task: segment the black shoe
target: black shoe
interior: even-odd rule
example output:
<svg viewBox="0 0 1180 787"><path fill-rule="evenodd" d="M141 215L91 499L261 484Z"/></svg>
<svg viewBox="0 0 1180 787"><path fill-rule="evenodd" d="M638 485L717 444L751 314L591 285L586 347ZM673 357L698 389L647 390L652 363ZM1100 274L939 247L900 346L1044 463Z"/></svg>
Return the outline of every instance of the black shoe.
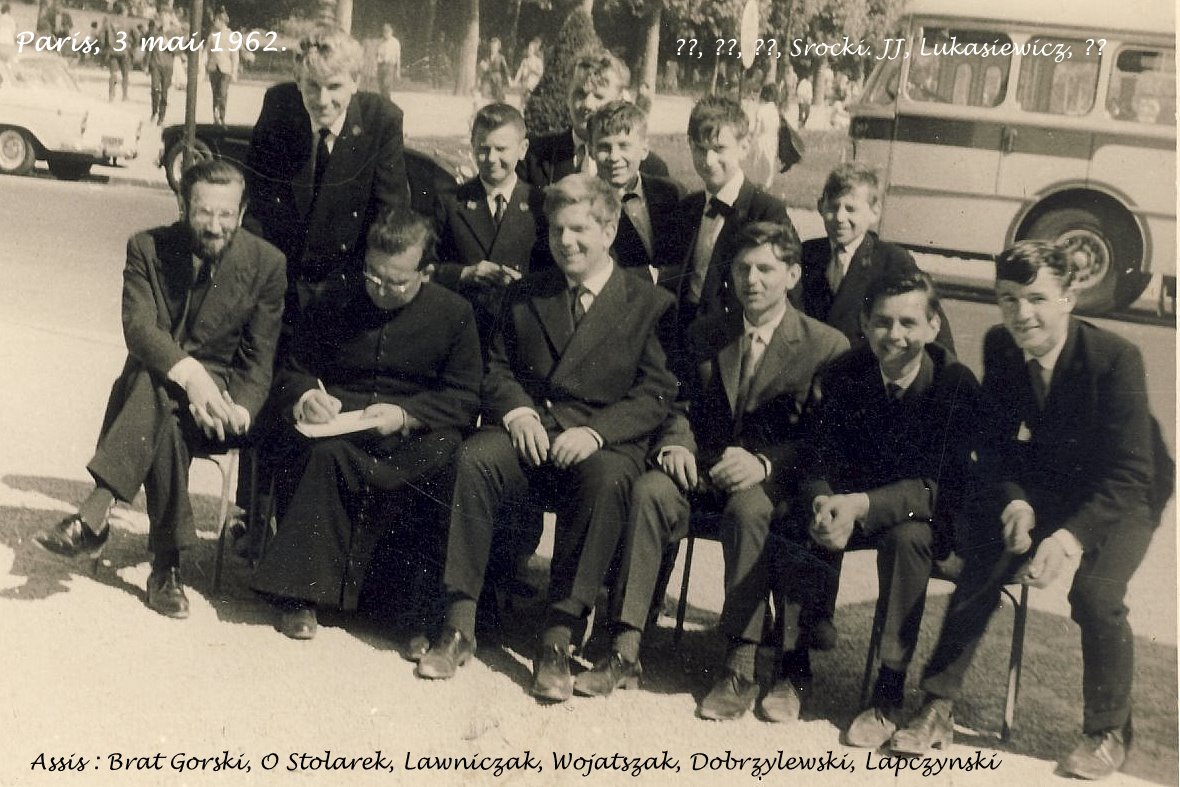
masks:
<svg viewBox="0 0 1180 787"><path fill-rule="evenodd" d="M931 748L947 749L953 741L953 705L950 699L935 698L927 700L918 714L907 727L896 730L891 739L891 749L893 753L916 756L922 756L928 753Z"/></svg>
<svg viewBox="0 0 1180 787"><path fill-rule="evenodd" d="M167 617L178 619L183 619L189 617L189 604L182 585L178 568L172 567L165 569L153 569L147 581L147 605L156 612Z"/></svg>
<svg viewBox="0 0 1180 787"><path fill-rule="evenodd" d="M1093 780L1106 778L1121 768L1125 761L1130 742L1130 722L1122 729L1113 729L1086 735L1070 754L1058 764L1067 775L1079 778Z"/></svg>
<svg viewBox="0 0 1180 787"><path fill-rule="evenodd" d="M86 556L92 559L98 558L109 538L110 532L109 526L105 526L101 533L94 533L79 516L75 514L61 521L52 527L41 531L34 535L34 540L42 547L50 552L70 558Z"/></svg>
<svg viewBox="0 0 1180 787"><path fill-rule="evenodd" d="M533 681L529 693L538 698L558 702L568 700L573 694L573 682L569 665L569 647L554 644L542 648L534 663Z"/></svg>
<svg viewBox="0 0 1180 787"><path fill-rule="evenodd" d="M448 679L454 676L458 668L464 665L475 653L476 643L451 626L444 626L439 636L426 652L419 659L414 673L419 677L429 679Z"/></svg>
<svg viewBox="0 0 1180 787"><path fill-rule="evenodd" d="M410 661L415 662L419 662L424 655L430 650L430 645L429 638L424 634L418 634L411 637L407 645L405 653L405 658Z"/></svg>
<svg viewBox="0 0 1180 787"><path fill-rule="evenodd" d="M315 606L306 605L284 610L280 613L279 632L291 639L304 641L314 639L318 629L318 622Z"/></svg>
<svg viewBox="0 0 1180 787"><path fill-rule="evenodd" d="M642 666L639 661L627 661L619 652L614 652L609 656L599 661L592 669L577 676L574 682L574 692L581 696L608 696L615 688L634 689L639 688Z"/></svg>
<svg viewBox="0 0 1180 787"><path fill-rule="evenodd" d="M757 681L740 676L727 667L697 707L697 715L704 719L715 720L731 720L739 718L752 708L758 696L760 687Z"/></svg>
<svg viewBox="0 0 1180 787"><path fill-rule="evenodd" d="M767 721L777 723L788 723L798 720L805 696L809 693L810 685L797 682L785 676L778 680L762 699L759 705L760 714Z"/></svg>

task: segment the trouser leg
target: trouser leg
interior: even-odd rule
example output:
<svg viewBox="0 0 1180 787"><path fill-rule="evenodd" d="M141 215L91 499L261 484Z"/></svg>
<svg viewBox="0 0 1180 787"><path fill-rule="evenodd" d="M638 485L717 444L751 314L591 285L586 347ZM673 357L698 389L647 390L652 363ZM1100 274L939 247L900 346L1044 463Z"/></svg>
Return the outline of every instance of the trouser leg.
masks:
<svg viewBox="0 0 1180 787"><path fill-rule="evenodd" d="M928 522L906 521L891 527L877 538L877 564L879 588L879 603L883 600L885 605L880 654L882 666L904 673L909 665L916 645L925 604L932 560L932 532Z"/></svg>
<svg viewBox="0 0 1180 787"><path fill-rule="evenodd" d="M729 494L722 511L720 530L725 567L725 596L719 628L728 636L754 642L762 642L768 607L769 583L766 546L773 507L762 486L758 486Z"/></svg>
<svg viewBox="0 0 1180 787"><path fill-rule="evenodd" d="M646 625L666 546L687 535L690 518L689 502L670 477L661 471L648 471L638 478L632 488L629 525L619 575L621 592L615 592L616 599L622 599L615 619L627 626L642 631Z"/></svg>

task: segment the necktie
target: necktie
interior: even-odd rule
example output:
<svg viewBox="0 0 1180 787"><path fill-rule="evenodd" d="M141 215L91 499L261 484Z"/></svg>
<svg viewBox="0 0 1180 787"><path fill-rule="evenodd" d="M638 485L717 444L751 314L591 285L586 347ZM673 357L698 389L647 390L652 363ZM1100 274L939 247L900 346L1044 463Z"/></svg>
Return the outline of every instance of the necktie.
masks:
<svg viewBox="0 0 1180 787"><path fill-rule="evenodd" d="M318 140L315 153L313 184L313 194L318 196L325 173L329 162L330 154L327 143L327 137L331 133L329 129L325 128L320 128L318 132Z"/></svg>
<svg viewBox="0 0 1180 787"><path fill-rule="evenodd" d="M1036 358L1028 360L1027 364L1032 388L1038 408L1043 410L1047 393L1047 389L1043 374L1043 366Z"/></svg>
<svg viewBox="0 0 1180 787"><path fill-rule="evenodd" d="M199 267L194 267L192 283L187 293L184 307L182 323L186 336L190 334L195 324L196 317L200 311L202 304L212 285L215 263L211 260L201 261Z"/></svg>
<svg viewBox="0 0 1180 787"><path fill-rule="evenodd" d="M896 383L892 382L887 382L886 387L887 395L890 400L899 403L904 395L904 389Z"/></svg>
<svg viewBox="0 0 1180 787"><path fill-rule="evenodd" d="M843 257L847 254L843 247L838 246L833 249L832 256L827 271L827 279L831 290L834 294L838 291L844 277Z"/></svg>
<svg viewBox="0 0 1180 787"><path fill-rule="evenodd" d="M493 217L495 224L499 226L504 216L507 201L503 194L496 194L494 199L495 205L495 211Z"/></svg>
<svg viewBox="0 0 1180 787"><path fill-rule="evenodd" d="M582 286L571 287L569 291L572 303L572 314L574 325L577 326L588 310L593 301L593 292Z"/></svg>
<svg viewBox="0 0 1180 787"><path fill-rule="evenodd" d="M750 391L751 385L761 358L762 341L760 335L755 331L751 331L743 336L738 390L735 399L735 419L739 421L745 410Z"/></svg>

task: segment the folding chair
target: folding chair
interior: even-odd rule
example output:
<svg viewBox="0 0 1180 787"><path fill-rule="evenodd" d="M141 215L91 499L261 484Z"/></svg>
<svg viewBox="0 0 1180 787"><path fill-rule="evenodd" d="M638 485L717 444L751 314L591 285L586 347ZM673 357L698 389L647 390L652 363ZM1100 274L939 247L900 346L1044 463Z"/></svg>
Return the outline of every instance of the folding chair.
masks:
<svg viewBox="0 0 1180 787"><path fill-rule="evenodd" d="M217 466L222 478L221 492L217 519L218 541L213 580L213 593L219 593L226 537L229 527L229 516L231 496L239 465L239 449L234 448L220 454L209 454L201 453L193 456L193 460L206 460Z"/></svg>

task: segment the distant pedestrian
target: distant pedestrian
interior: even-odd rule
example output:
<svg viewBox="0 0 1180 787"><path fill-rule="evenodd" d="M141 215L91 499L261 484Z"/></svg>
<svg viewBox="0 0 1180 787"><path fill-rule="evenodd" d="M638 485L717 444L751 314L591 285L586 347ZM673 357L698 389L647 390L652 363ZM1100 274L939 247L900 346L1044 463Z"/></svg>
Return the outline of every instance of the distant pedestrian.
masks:
<svg viewBox="0 0 1180 787"><path fill-rule="evenodd" d="M777 171L777 155L780 120L776 102L777 90L773 82L762 86L751 132L751 150L746 172L751 181L763 189L769 189Z"/></svg>
<svg viewBox="0 0 1180 787"><path fill-rule="evenodd" d="M146 54L145 67L151 78L151 117L160 127L164 124L168 101L168 93L172 83L175 63L175 53L165 46L157 46ZM154 35L166 44L172 37L181 35L183 31L181 23L173 8L173 0L160 0L155 17L149 24L149 33L154 29Z"/></svg>
<svg viewBox="0 0 1180 787"><path fill-rule="evenodd" d="M105 54L109 72L109 84L108 99L110 103L115 101L117 85L122 84L122 101L129 101L129 84L132 50L135 45L135 33L127 14L127 6L122 2L117 2L113 7L114 17L105 17L100 37L101 52Z"/></svg>
<svg viewBox="0 0 1180 787"><path fill-rule="evenodd" d="M489 49L487 58L479 63L479 91L485 100L489 102L503 102L505 98L505 89L511 78L507 62L501 50L501 40L497 37L493 37L489 42Z"/></svg>
<svg viewBox="0 0 1180 787"><path fill-rule="evenodd" d="M388 97L401 79L401 45L399 39L395 37L392 25L386 22L382 29L382 38L377 48L377 57L379 92Z"/></svg>
<svg viewBox="0 0 1180 787"><path fill-rule="evenodd" d="M513 81L519 86L522 92L522 99L527 97L536 87L544 73L544 62L540 51L541 41L539 37L535 37L529 41L527 50L520 63Z"/></svg>
<svg viewBox="0 0 1180 787"><path fill-rule="evenodd" d="M804 128L810 115L813 97L812 85L810 80L806 77L799 81L796 90L796 95L798 106L798 117L800 129Z"/></svg>
<svg viewBox="0 0 1180 787"><path fill-rule="evenodd" d="M228 14L223 7L214 17L212 32L220 33L220 46L209 50L206 68L211 86L214 123L224 127L226 123L225 116L228 99L230 83L236 80L239 68L239 54L237 48L230 48L228 40L230 31Z"/></svg>

